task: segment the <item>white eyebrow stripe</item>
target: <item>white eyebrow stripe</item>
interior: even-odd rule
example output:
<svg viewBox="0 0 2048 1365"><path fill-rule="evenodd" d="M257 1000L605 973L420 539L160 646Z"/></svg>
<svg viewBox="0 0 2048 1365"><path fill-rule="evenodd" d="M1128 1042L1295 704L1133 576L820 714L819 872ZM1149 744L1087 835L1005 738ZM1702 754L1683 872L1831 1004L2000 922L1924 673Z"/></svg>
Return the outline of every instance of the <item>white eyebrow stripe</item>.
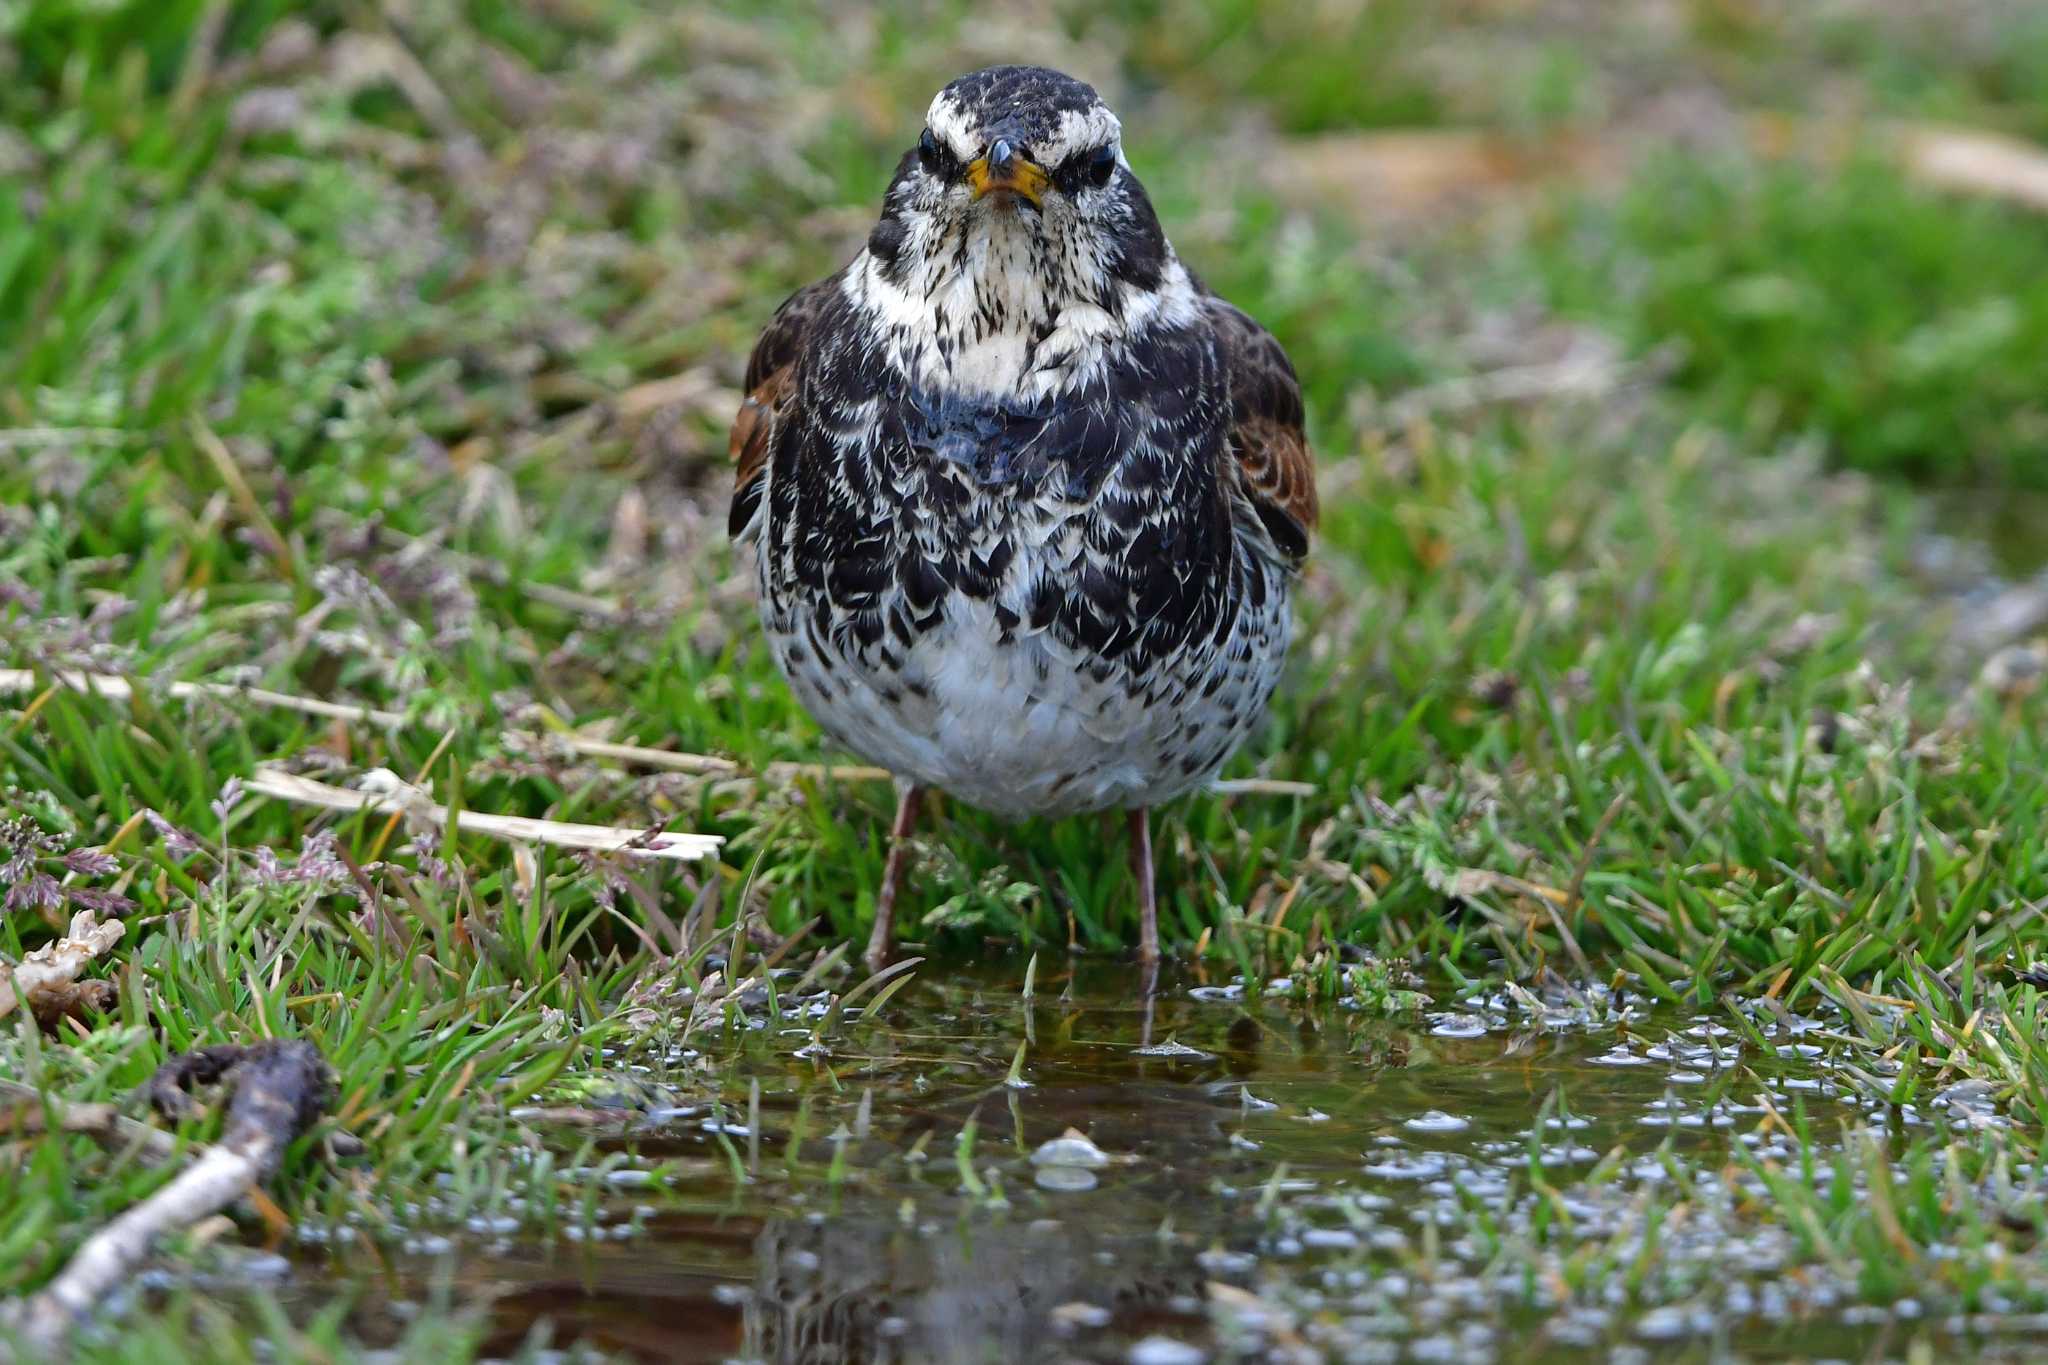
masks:
<svg viewBox="0 0 2048 1365"><path fill-rule="evenodd" d="M1050 166L1078 151L1101 145L1116 145L1120 142L1121 122L1105 105L1098 103L1088 110L1070 110L1063 112L1052 145L1039 149L1041 161Z"/></svg>
<svg viewBox="0 0 2048 1365"><path fill-rule="evenodd" d="M977 128L970 122L966 111L955 105L943 90L934 98L927 115L927 125L938 139L964 161L980 154L981 144Z"/></svg>

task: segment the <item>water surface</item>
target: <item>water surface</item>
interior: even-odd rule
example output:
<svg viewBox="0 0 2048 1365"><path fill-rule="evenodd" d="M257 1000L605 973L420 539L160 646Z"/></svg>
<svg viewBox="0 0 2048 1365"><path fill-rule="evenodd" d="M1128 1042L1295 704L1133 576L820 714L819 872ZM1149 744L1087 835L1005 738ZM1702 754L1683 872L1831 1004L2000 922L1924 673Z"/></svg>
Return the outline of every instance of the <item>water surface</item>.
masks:
<svg viewBox="0 0 2048 1365"><path fill-rule="evenodd" d="M1858 1285L1775 1221L1755 1215L1761 1187L1741 1158L1800 1168L1788 1125L1806 1127L1822 1154L1858 1133L1893 1141L1954 1117L1888 1106L1870 1090L1882 1061L1854 1055L1824 1020L1759 1013L1767 1046L1743 1045L1724 1008L1655 1008L1627 993L1439 997L1415 1012L1245 992L1237 984L1171 972L1148 1003L1134 967L1101 961L1037 972L1034 998L1022 999L1022 962L928 965L874 1017L822 1031L825 1000L764 999L649 1062L625 1062L574 1106L524 1111L546 1148L567 1155L596 1135L602 1195L548 1234L525 1209L412 1232L388 1248L365 1316L403 1314L437 1277L453 1275L457 1300L490 1299L493 1353L544 1339L645 1361L1014 1361L1752 1359L1878 1358L2029 1355L2039 1325L2026 1317L1944 1318L1936 1305L1860 1303ZM304 1252L309 1273L362 1264L331 1240Z"/></svg>

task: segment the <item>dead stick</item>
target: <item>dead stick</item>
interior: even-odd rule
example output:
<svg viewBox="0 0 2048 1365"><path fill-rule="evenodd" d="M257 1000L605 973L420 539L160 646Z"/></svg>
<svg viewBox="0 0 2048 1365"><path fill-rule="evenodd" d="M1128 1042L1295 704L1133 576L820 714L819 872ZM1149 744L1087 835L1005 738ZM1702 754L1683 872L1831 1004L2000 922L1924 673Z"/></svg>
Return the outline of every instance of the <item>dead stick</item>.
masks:
<svg viewBox="0 0 2048 1365"><path fill-rule="evenodd" d="M693 860L717 857L723 836L581 824L457 809L453 816L458 829L519 842L533 842L640 857ZM410 813L431 826L443 826L451 816L447 808L431 801L423 792L380 768L367 775L363 789L335 787L267 766L258 766L247 783L247 790L265 797L337 810Z"/></svg>
<svg viewBox="0 0 2048 1365"><path fill-rule="evenodd" d="M89 1135L113 1152L132 1146L153 1159L167 1159L176 1155L179 1146L170 1134L120 1114L114 1105L102 1102L73 1103L45 1095L32 1086L0 1079L0 1097L18 1102L11 1114L0 1114L0 1129L26 1135L41 1127L44 1105L53 1120L46 1126L57 1131Z"/></svg>
<svg viewBox="0 0 2048 1365"><path fill-rule="evenodd" d="M0 1316L17 1328L17 1349L25 1360L60 1356L72 1332L118 1287L127 1282L161 1237L219 1212L276 1174L288 1146L326 1110L332 1089L325 1061L310 1043L285 1039L241 1049L225 1077L233 1091L222 1139L167 1185L89 1238L55 1279L12 1312Z"/></svg>

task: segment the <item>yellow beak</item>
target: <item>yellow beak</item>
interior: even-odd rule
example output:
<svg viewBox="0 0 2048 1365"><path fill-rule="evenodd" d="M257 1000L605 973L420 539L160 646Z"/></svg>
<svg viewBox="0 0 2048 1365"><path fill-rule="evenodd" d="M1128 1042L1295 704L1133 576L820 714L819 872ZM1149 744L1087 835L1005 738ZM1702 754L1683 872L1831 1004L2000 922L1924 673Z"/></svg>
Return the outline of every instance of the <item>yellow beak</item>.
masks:
<svg viewBox="0 0 2048 1365"><path fill-rule="evenodd" d="M1042 206L1042 197L1051 179L1045 169L1017 152L1007 140L999 139L989 149L987 154L969 163L965 170L976 201L995 191L1007 191L1030 201L1034 207Z"/></svg>

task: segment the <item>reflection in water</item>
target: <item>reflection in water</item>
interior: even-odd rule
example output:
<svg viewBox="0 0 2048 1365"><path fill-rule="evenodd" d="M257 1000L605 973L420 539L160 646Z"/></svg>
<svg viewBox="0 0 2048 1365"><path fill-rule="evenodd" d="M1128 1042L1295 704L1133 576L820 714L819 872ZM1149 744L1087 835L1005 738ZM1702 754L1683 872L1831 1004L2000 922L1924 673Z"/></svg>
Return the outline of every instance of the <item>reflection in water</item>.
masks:
<svg viewBox="0 0 2048 1365"><path fill-rule="evenodd" d="M1165 1338L1215 1359L1571 1359L1668 1329L1676 1352L1702 1322L1726 1345L1865 1356L1883 1327L1847 1317L1860 1291L1801 1250L1783 1222L1756 1216L1770 1202L1749 1162L1798 1168L1803 1155L1774 1116L1808 1114L1824 1172L1853 1127L1934 1122L1857 1089L1879 1060L1859 1055L1839 1067L1840 1029L1775 1010L1752 1019L1768 1047L1745 1045L1720 1010L1651 1009L1622 995L1470 995L1390 1018L1352 1002L1246 997L1237 986L1169 972L1154 996L1124 964L1083 964L1069 976L1041 969L1034 998L1021 999L1022 963L929 966L880 1012L821 1039L804 1002L789 1000L630 1083L667 1089L675 1102L598 1141L614 1162L594 1222L549 1239L529 1224L454 1243L454 1253L395 1255L391 1281L415 1290L453 1262L467 1298L496 1302L489 1351L511 1356L535 1334L646 1362L1126 1361L1143 1338ZM1639 1262L1657 1268L1633 1306L1566 1277ZM1032 1157L1072 1128L1088 1137L1055 1150L1092 1154L1084 1178L1058 1180ZM565 1130L548 1145L568 1153L584 1135ZM341 1256L320 1270L361 1273Z"/></svg>
<svg viewBox="0 0 2048 1365"><path fill-rule="evenodd" d="M848 1361L1027 1362L1062 1354L1054 1329L1062 1321L1135 1323L1179 1319L1198 1329L1204 1277L1193 1255L1172 1246L1164 1256L1131 1255L1132 1249L1071 1220L1043 1219L1019 1226L910 1226L841 1217L776 1221L765 1228L756 1247L757 1279L746 1317L745 1356L782 1365L820 1365Z"/></svg>

